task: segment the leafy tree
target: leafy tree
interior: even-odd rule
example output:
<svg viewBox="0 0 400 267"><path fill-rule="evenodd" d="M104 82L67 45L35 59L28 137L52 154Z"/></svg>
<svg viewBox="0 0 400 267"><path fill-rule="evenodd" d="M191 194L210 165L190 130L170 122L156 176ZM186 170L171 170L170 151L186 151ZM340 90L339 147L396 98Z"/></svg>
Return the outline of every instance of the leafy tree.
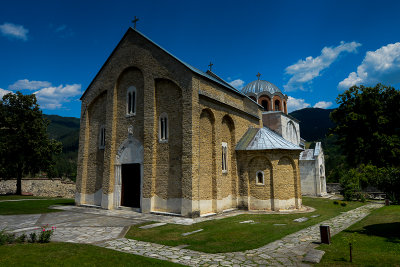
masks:
<svg viewBox="0 0 400 267"><path fill-rule="evenodd" d="M389 87L379 84L374 87L354 86L339 95L336 101L340 106L331 113L331 119L337 124L332 133L337 134L339 143L350 167L356 167L361 164L371 164L379 167L388 166L400 166L400 92L392 87Z"/></svg>
<svg viewBox="0 0 400 267"><path fill-rule="evenodd" d="M48 120L44 119L34 94L30 95L24 95L18 91L16 94L6 94L0 102L0 175L6 178L13 177L17 177L17 194L21 194L21 182L23 174L36 174L40 170L52 173L54 164L53 155L61 152L61 143L49 138L47 132Z"/></svg>

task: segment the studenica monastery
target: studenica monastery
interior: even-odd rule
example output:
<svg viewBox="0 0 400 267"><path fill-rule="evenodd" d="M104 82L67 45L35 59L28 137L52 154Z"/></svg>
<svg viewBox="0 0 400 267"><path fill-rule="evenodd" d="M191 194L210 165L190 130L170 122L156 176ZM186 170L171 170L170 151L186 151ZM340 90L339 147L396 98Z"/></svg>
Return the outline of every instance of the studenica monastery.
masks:
<svg viewBox="0 0 400 267"><path fill-rule="evenodd" d="M130 27L82 96L76 203L80 205L94 205L106 209L129 207L144 213L152 212L177 214L182 216L193 217L217 213L232 209L261 210L278 210L300 209L302 205L302 194L320 195L326 192L322 149L319 143L313 150L304 150L304 141L300 137L299 121L287 114L287 97L273 84L260 78L248 84L241 90L237 90L210 70L203 72L178 59L133 28Z"/></svg>

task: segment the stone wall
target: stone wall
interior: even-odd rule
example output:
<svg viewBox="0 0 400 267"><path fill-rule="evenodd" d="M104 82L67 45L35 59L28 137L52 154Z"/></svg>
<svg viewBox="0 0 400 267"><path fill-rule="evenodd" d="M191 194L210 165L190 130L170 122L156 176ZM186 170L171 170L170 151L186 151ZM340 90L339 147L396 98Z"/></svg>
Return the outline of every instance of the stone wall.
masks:
<svg viewBox="0 0 400 267"><path fill-rule="evenodd" d="M59 178L50 179L44 178L33 178L29 179L22 179L22 192L27 193L31 193L35 196L52 197L74 198L75 194L76 187L74 182L70 181L68 182L64 181ZM16 179L4 180L0 180L0 195L5 194L14 194L16 191Z"/></svg>
<svg viewBox="0 0 400 267"><path fill-rule="evenodd" d="M326 183L327 191L329 193L340 193L341 188L342 190L340 183Z"/></svg>

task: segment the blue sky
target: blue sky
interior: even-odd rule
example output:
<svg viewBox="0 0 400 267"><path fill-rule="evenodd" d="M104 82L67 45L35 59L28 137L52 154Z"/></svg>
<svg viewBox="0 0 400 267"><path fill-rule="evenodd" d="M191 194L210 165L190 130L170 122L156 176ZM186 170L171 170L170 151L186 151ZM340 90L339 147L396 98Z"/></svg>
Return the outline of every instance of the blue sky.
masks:
<svg viewBox="0 0 400 267"><path fill-rule="evenodd" d="M289 97L288 108L292 110L308 107L334 108L337 95L353 84L374 85L379 82L400 88L400 1L327 1L117 1L13 1L2 1L0 12L0 97L5 93L20 90L24 93L35 93L45 114L80 117L80 97L129 27L134 16L139 16L137 29L180 59L204 71L209 63L213 62L213 72L239 88L256 79L256 73L262 73L261 79L274 83Z"/></svg>

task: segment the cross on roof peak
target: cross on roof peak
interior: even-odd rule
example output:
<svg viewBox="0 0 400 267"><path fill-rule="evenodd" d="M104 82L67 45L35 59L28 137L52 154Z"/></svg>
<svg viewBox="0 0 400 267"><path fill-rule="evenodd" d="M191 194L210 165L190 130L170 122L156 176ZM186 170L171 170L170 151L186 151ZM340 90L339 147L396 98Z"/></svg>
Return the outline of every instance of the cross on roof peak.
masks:
<svg viewBox="0 0 400 267"><path fill-rule="evenodd" d="M257 75L255 75L259 78L257 79L260 80L261 73L260 75L259 71Z"/></svg>
<svg viewBox="0 0 400 267"><path fill-rule="evenodd" d="M136 29L136 24L138 20L139 22L139 19L135 16L133 21L132 22L134 25L134 29Z"/></svg>
<svg viewBox="0 0 400 267"><path fill-rule="evenodd" d="M209 66L209 70L212 71L212 66L214 65L211 61L210 64L207 66Z"/></svg>

